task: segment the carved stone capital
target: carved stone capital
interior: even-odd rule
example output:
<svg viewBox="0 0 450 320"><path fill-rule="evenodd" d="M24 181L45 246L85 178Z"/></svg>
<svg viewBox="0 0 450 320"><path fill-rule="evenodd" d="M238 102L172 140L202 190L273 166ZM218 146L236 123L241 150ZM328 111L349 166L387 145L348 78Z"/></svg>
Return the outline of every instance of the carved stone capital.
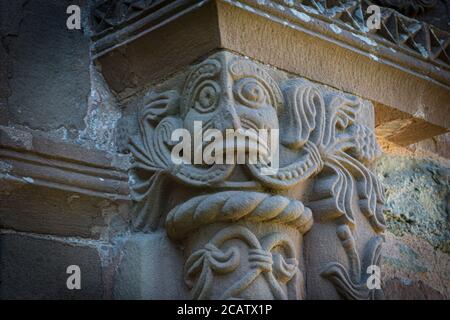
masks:
<svg viewBox="0 0 450 320"><path fill-rule="evenodd" d="M338 296L355 299L374 298L375 292L367 287L367 267L378 264L384 226L382 189L368 166L380 153L373 132L372 107L368 102L265 67L250 60L227 52L220 52L191 67L185 76L166 90L151 91L143 98L139 113L139 134L133 138L130 148L134 156L132 194L135 201L134 227L144 233L164 228L170 239L183 247L185 258L185 282L195 299L253 298L258 299L302 299L308 296L322 298ZM261 164L174 163L172 156L174 145L170 134L177 128L195 134L194 121L202 121L204 128L224 133L229 129L239 130L278 129L279 168L275 173L261 174ZM234 152L244 147L246 153L251 152L251 144L240 146L238 137ZM229 147L228 142L215 151L220 153ZM304 280L318 286L308 286L306 293Z"/></svg>

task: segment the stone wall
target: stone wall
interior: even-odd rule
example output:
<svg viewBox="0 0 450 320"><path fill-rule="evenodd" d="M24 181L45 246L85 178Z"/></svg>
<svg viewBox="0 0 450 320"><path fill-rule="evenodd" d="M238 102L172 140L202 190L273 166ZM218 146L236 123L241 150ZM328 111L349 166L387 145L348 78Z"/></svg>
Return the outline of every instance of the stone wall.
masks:
<svg viewBox="0 0 450 320"><path fill-rule="evenodd" d="M112 297L113 277L122 234L127 233L129 221L129 202L126 171L129 165L128 156L115 154L115 123L121 114L114 102L114 97L104 85L101 76L93 66L90 50L89 1L68 1L26 0L21 1L0 1L0 239L0 299L103 299ZM67 267L71 265L78 265L83 272L82 290L67 290ZM82 8L82 30L67 30L67 7L74 4Z"/></svg>
<svg viewBox="0 0 450 320"><path fill-rule="evenodd" d="M449 299L450 277L450 257L449 253L450 233L450 221L449 217L450 203L450 163L448 159L439 155L448 155L449 145L446 141L448 134L405 148L399 147L384 141L383 145L385 153L378 161L376 170L380 180L385 188L386 203L387 239L383 256L383 268L386 298L397 299Z"/></svg>

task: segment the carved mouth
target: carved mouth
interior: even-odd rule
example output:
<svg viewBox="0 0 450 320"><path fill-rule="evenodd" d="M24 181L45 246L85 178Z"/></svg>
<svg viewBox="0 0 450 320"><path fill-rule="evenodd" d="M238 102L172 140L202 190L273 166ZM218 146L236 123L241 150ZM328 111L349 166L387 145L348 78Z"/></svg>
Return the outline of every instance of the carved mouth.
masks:
<svg viewBox="0 0 450 320"><path fill-rule="evenodd" d="M265 163L270 155L270 149L266 140L261 137L255 129L237 129L232 137L223 136L223 139L213 139L213 134L211 133L205 135L204 140L211 141L198 147L194 150L195 154L203 156L203 161L210 164L214 163L218 163L217 160L221 160L222 163L229 164L236 164L235 157L236 155L241 154L247 156L249 162L253 162L256 164L261 161L263 165ZM232 154L233 159L226 159ZM233 163L228 163L228 161L233 161ZM214 150L214 154L212 155L212 150ZM208 156L205 160L204 156Z"/></svg>
<svg viewBox="0 0 450 320"><path fill-rule="evenodd" d="M290 188L302 181L307 179L317 172L321 166L321 161L318 155L318 150L314 149L306 153L296 161L288 165L277 170L272 174L263 174L262 172L265 167L260 164L252 165L248 165L248 167L255 178L259 180L265 186L277 189L285 189Z"/></svg>
<svg viewBox="0 0 450 320"><path fill-rule="evenodd" d="M262 174L264 167L260 165L248 165L249 169L256 178L265 185L269 187L284 189L292 187L313 174L315 170L313 162L309 159L296 162L286 167L278 169L276 173L271 175L266 175Z"/></svg>

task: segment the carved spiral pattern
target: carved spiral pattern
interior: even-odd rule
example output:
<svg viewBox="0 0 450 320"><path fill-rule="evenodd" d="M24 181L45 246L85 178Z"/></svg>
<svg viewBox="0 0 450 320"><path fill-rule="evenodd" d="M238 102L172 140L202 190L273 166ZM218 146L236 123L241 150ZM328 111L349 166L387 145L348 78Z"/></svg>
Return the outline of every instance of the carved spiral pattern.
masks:
<svg viewBox="0 0 450 320"><path fill-rule="evenodd" d="M233 77L237 84L235 90L239 99L245 103L249 103L252 107L262 103L263 97L269 105L273 106L276 110L280 110L283 106L283 97L279 86L269 74L257 65L245 59L234 59L230 64L229 69L230 73ZM240 79L247 79L242 82L239 82ZM265 99L265 95L267 95L267 99ZM250 79L254 79L251 82Z"/></svg>
<svg viewBox="0 0 450 320"><path fill-rule="evenodd" d="M193 107L200 112L207 112L214 108L217 103L220 90L220 87L214 81L221 69L221 65L219 61L211 58L204 63L197 66L189 75L184 87L181 102L181 115L184 117L191 107Z"/></svg>

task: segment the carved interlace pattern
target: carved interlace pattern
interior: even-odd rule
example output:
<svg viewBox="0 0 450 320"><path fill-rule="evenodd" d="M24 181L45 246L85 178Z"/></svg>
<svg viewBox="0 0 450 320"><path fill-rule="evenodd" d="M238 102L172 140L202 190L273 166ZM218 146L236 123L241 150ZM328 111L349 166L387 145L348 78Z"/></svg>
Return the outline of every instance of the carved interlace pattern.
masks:
<svg viewBox="0 0 450 320"><path fill-rule="evenodd" d="M376 235L366 246L365 255L360 261L354 242L353 231L358 227L355 218L361 212L376 234L384 231L383 204L383 192L375 176L367 167L380 153L372 130L357 120L365 105L360 99L329 91L325 91L308 81L296 78L277 83L265 69L249 60L223 53L219 54L193 67L186 78L182 91L151 92L145 98L139 114L140 135L132 139L130 148L134 156L132 194L136 202L134 224L136 229L147 232L164 225L170 240L181 242L208 226L225 225L209 242L189 254L185 267L185 278L193 298L239 298L256 281L265 280L270 290L270 296L275 299L298 299L304 297L302 272L298 267L300 258L292 239L282 232L260 235L249 227L242 227L241 223L278 225L291 230L301 236L314 227L312 218L322 221L336 221L338 227L336 231L348 257L350 269L334 261L322 272L322 276L330 280L343 297L351 299L373 299L373 293L364 284L364 267L378 262L381 237ZM258 165L213 164L209 166L188 164L173 165L169 156L174 145L170 140L171 132L178 128L192 129L192 122L202 120L206 127L223 131L229 128L280 129L281 153L290 155L274 175L263 175ZM161 212L160 187L168 180L208 191L176 206L166 214ZM314 178L312 197L306 207L300 200L274 193L289 190ZM230 277L229 287L219 294L214 289L215 280ZM233 181L233 172L242 169L249 173L249 181ZM245 248L227 244L241 241ZM242 266L247 266L245 271L235 271ZM240 190L250 185L252 190Z"/></svg>
<svg viewBox="0 0 450 320"><path fill-rule="evenodd" d="M186 262L186 283L192 290L193 299L207 299L212 288L214 274L225 274L233 272L238 268L241 258L239 248L231 247L225 250L221 249L222 245L229 240L239 240L247 245L249 249L247 256L249 267L245 275L240 278L222 293L219 299L234 299L239 298L241 293L251 285L257 277L264 276L267 282L274 299L282 300L291 299L298 299L303 297L303 292L298 292L294 283L300 281L300 287L303 287L303 278L298 268L298 261L296 257L295 248L290 239L281 233L276 232L268 235L260 241L249 229L239 226L232 226L222 230L203 248L193 253ZM281 254L272 252L273 249L281 246L284 250L286 257ZM280 284L287 284L287 293L282 289Z"/></svg>

